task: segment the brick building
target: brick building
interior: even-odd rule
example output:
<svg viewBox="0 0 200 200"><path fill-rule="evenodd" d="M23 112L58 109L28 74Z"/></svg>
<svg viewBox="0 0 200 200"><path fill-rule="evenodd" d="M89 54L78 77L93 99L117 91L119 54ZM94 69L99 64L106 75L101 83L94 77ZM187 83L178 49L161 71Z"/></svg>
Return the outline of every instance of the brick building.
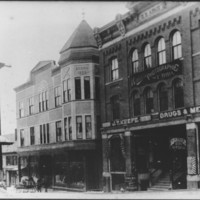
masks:
<svg viewBox="0 0 200 200"><path fill-rule="evenodd" d="M59 67L52 61L41 61L31 71L29 81L15 88L16 94L18 144L18 155L19 175L20 179L24 176L32 176L34 179L48 177L49 186L56 188L85 191L88 190L99 189L100 185L101 169L101 154L100 132L98 127L100 126L99 92L99 51L92 30L85 20L83 20L60 51Z"/></svg>
<svg viewBox="0 0 200 200"><path fill-rule="evenodd" d="M199 68L200 54L200 22L200 4L196 2L146 2L128 2L129 12L123 15L117 15L115 20L100 28L95 28L94 33L100 51L101 81L101 102L103 165L103 191L122 190L160 190L192 188L198 188L200 179L199 145L200 109L200 99L199 95L200 85L200 72Z"/></svg>

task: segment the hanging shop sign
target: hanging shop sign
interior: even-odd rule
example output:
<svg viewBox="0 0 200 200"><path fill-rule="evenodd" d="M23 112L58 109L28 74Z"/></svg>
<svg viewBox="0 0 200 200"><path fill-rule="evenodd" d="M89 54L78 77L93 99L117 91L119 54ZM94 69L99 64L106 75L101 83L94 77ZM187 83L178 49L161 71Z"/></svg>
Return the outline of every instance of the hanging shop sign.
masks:
<svg viewBox="0 0 200 200"><path fill-rule="evenodd" d="M186 140L183 138L172 138L170 141L170 148L174 150L182 150L186 149Z"/></svg>
<svg viewBox="0 0 200 200"><path fill-rule="evenodd" d="M177 60L170 63L167 63L163 65L154 68L150 68L144 71L134 75L131 81L132 81L132 86L137 86L154 82L156 81L165 79L170 78L176 75L178 75L182 73L182 64L180 60Z"/></svg>

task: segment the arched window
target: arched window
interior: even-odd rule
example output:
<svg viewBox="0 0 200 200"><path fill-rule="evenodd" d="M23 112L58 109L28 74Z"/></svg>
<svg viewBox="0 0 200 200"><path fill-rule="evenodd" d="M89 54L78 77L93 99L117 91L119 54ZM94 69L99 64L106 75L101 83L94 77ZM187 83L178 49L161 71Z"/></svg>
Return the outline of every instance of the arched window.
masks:
<svg viewBox="0 0 200 200"><path fill-rule="evenodd" d="M146 69L147 68L151 68L152 67L151 54L151 49L150 44L146 44L145 48L144 49L144 68Z"/></svg>
<svg viewBox="0 0 200 200"><path fill-rule="evenodd" d="M137 49L135 49L132 54L132 72L133 74L138 72L139 70L139 66L138 53Z"/></svg>
<svg viewBox="0 0 200 200"><path fill-rule="evenodd" d="M174 81L173 84L173 90L174 102L174 106L175 108L179 108L184 106L184 102L183 87L183 83L181 79L178 79Z"/></svg>
<svg viewBox="0 0 200 200"><path fill-rule="evenodd" d="M140 115L140 97L139 92L135 92L133 95L133 112L134 116Z"/></svg>
<svg viewBox="0 0 200 200"><path fill-rule="evenodd" d="M158 97L159 95L159 101L160 111L164 111L168 109L168 92L165 84L161 84L158 89L158 95L159 93Z"/></svg>
<svg viewBox="0 0 200 200"><path fill-rule="evenodd" d="M119 97L120 96L116 95L112 97L111 98L111 102L112 116L113 120L118 119L120 119L120 106Z"/></svg>
<svg viewBox="0 0 200 200"><path fill-rule="evenodd" d="M179 31L177 31L173 34L172 39L172 48L173 56L173 60L175 60L182 57L182 50L181 39L181 35Z"/></svg>
<svg viewBox="0 0 200 200"><path fill-rule="evenodd" d="M165 42L164 38L161 38L158 42L158 50L157 55L158 61L158 65L161 65L166 63L166 51Z"/></svg>
<svg viewBox="0 0 200 200"><path fill-rule="evenodd" d="M151 114L149 113L153 112L153 107L154 109L153 102L153 93L151 89L149 88L147 88L144 93L145 107L146 114Z"/></svg>

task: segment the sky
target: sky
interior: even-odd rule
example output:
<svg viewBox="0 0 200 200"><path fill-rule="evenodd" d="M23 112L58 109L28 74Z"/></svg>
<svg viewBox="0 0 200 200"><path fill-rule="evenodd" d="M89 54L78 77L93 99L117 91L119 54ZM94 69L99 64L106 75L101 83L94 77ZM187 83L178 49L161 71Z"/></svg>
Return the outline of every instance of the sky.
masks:
<svg viewBox="0 0 200 200"><path fill-rule="evenodd" d="M16 95L13 89L14 88L26 82L29 78L30 72L36 65L39 61L46 60L55 60L57 64L59 59L60 51L73 32L80 23L83 18L85 19L92 28L97 27L101 27L113 20L117 14L124 14L129 11L126 7L126 2L115 1L81 1L31 1L0 1L0 62L2 62L12 66L11 68L5 67L0 69L0 89L2 134L7 134L14 133L14 129L16 128Z"/></svg>

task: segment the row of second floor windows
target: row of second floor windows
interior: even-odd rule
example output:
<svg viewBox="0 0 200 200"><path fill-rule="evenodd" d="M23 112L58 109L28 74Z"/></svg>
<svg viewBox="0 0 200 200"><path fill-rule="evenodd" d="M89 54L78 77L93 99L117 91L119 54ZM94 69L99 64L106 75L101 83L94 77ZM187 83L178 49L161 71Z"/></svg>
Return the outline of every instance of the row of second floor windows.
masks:
<svg viewBox="0 0 200 200"><path fill-rule="evenodd" d="M64 118L64 123L62 127L62 121L56 121L55 124L55 130L50 130L50 125L49 123L40 125L39 128L39 133L36 132L36 128L34 127L30 127L30 145L34 145L38 142L36 142L36 136L38 140L38 136L39 138L39 144L46 144L54 142L58 142L67 141L73 140L73 133L76 133L76 139L84 139L83 135L85 134L85 138L88 139L92 139L92 120L91 115L87 115L83 116L76 116L76 123L75 130L73 130L72 122L72 118L68 117ZM25 129L20 129L20 146L25 146ZM55 133L56 135L56 141L52 141L51 137L52 138L50 134L52 134ZM64 126L64 130L63 132L63 128ZM82 124L85 123L84 125Z"/></svg>
<svg viewBox="0 0 200 200"><path fill-rule="evenodd" d="M6 165L17 165L18 161L17 163L17 156L15 155L10 155L6 156Z"/></svg>
<svg viewBox="0 0 200 200"><path fill-rule="evenodd" d="M91 81L89 76L85 76L87 77L84 77L82 82L80 77L76 77L74 81L74 90L71 86L71 83L72 79L68 79L63 81L62 89L61 86L59 86L54 88L54 97L55 107L61 106L63 102L64 103L72 101L72 91L76 92L75 93L75 100L87 99L91 99ZM39 112L41 112L45 111L49 109L49 95L48 91L43 91L38 95L39 103ZM34 102L35 98L31 96L28 100L28 115L31 115L35 113L34 108ZM95 77L95 99L98 100L100 99L99 90L100 92L100 79L99 77ZM19 116L20 118L25 116L25 112L24 101L23 102L19 102ZM63 97L63 101L62 103L62 99Z"/></svg>
<svg viewBox="0 0 200 200"><path fill-rule="evenodd" d="M167 89L165 83L163 83L159 84L155 94L149 86L145 88L143 93L141 94L140 95L139 91L134 91L131 96L130 105L132 113L133 116L137 116L143 114L150 114L154 112L155 108L158 108L159 112L165 111L169 109L169 100L172 99L172 105L175 109L184 107L184 98L183 87L183 83L181 79L175 79L172 84L172 90ZM120 115L121 107L119 95L114 95L116 96L111 97L111 102L112 118L113 120L117 119L120 119ZM142 106L144 106L144 113L141 112L141 102L145 102ZM157 102L157 106L156 107L155 102ZM157 98L157 101L155 101L155 98ZM170 92L172 93L170 96Z"/></svg>
<svg viewBox="0 0 200 200"><path fill-rule="evenodd" d="M151 47L149 43L145 43L144 47L142 49L142 54L139 55L138 51L139 50L135 48L130 52L132 52L131 57L132 68L131 71L132 74L135 74L149 68L153 68L152 54ZM172 59L170 60L176 60L182 58L182 48L181 33L178 31L176 31L172 34L171 39L171 49ZM159 66L164 64L167 62L166 53L166 46L164 37L159 37L156 41L156 62L154 66ZM110 60L110 81L114 81L119 79L120 78L119 71L119 66L118 59L115 57Z"/></svg>

